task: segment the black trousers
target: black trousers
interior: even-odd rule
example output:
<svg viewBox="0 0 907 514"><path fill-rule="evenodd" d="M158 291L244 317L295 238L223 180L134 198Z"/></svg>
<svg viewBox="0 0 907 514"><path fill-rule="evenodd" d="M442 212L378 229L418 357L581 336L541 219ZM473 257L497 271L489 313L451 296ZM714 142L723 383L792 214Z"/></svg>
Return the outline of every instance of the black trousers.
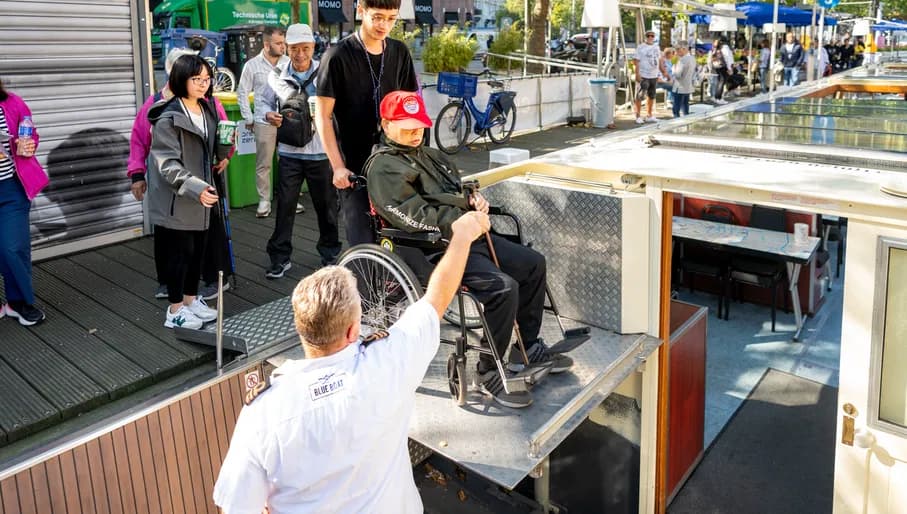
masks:
<svg viewBox="0 0 907 514"><path fill-rule="evenodd" d="M726 86L730 77L729 69L725 68L721 68L716 71L717 75L717 85L715 91L715 100L721 100Z"/></svg>
<svg viewBox="0 0 907 514"><path fill-rule="evenodd" d="M218 272L223 270L226 278L232 275L229 248L225 229L218 206L213 206L210 211L211 215L209 227L201 269L201 278L206 285L216 283L218 279ZM167 284L167 253L166 240L155 235L153 242L156 273L158 284L162 285ZM157 230L155 226L155 234Z"/></svg>
<svg viewBox="0 0 907 514"><path fill-rule="evenodd" d="M355 190L349 188L340 190L340 199L346 236L348 242L351 247L358 244L375 242L375 236L370 215L370 207L368 195L366 188Z"/></svg>
<svg viewBox="0 0 907 514"><path fill-rule="evenodd" d="M485 316L498 353L502 358L511 340L514 320L518 321L523 342L528 345L537 340L542 321L546 287L546 261L543 255L532 249L492 234L492 240L501 269L495 266L484 238L477 240L471 247L462 282L483 304ZM482 353L478 366L480 373L495 368L493 357Z"/></svg>
<svg viewBox="0 0 907 514"><path fill-rule="evenodd" d="M319 229L319 238L316 244L323 265L334 264L341 250L338 226L338 193L332 182L332 171L328 160L308 160L279 156L278 167L278 175L275 193L276 203L275 226L272 235L267 244L267 250L272 264L280 264L289 260L292 252L292 236L296 207L303 181L308 183L309 191L316 213Z"/></svg>
<svg viewBox="0 0 907 514"><path fill-rule="evenodd" d="M206 247L207 231L195 231L175 230L160 226L155 226L155 244L162 244L163 267L168 289L168 301L173 304L182 302L184 295L193 296L197 295L201 266Z"/></svg>

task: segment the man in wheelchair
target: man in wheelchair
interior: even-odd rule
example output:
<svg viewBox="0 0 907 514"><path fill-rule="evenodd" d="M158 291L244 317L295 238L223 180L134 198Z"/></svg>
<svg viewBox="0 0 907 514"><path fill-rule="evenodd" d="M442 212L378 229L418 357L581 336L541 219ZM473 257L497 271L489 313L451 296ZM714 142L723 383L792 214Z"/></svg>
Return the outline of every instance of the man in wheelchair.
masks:
<svg viewBox="0 0 907 514"><path fill-rule="evenodd" d="M381 218L397 229L409 232L440 232L443 239L451 238L451 224L470 209L489 213L489 203L477 192L466 198L458 169L442 152L422 146L423 131L432 125L422 100L415 92L394 91L385 96L380 105L383 133L382 144L372 155L364 167L372 206ZM551 374L566 371L574 364L571 358L551 352L539 336L545 300L546 282L546 258L532 249L500 236L491 234L492 251L483 237L471 245L462 284L483 304L490 335L499 356L503 357L508 349L516 320L525 346L530 366L550 367ZM532 400L529 391L506 392L493 356L481 352L477 367L479 389L502 405L517 408L530 405ZM515 348L510 352L506 367L512 373L525 369L522 353ZM425 261L420 268L427 271L440 257L444 249L422 250ZM495 264L491 253L496 254L500 269Z"/></svg>

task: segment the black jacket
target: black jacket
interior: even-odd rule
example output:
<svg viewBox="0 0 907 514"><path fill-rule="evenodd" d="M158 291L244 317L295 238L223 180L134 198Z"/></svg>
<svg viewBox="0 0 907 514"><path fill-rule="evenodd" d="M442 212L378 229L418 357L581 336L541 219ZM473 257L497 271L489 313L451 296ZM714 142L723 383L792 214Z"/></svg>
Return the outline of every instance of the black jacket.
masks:
<svg viewBox="0 0 907 514"><path fill-rule="evenodd" d="M786 43L782 43L780 51L780 58L781 62L784 67L796 67L801 64L803 56L802 48L799 43L794 42L791 51L788 51Z"/></svg>
<svg viewBox="0 0 907 514"><path fill-rule="evenodd" d="M397 228L410 232L441 232L444 238L449 239L452 233L451 224L470 208L463 194L460 174L455 165L440 151L422 146L414 148L395 144L382 138L383 145L371 155L364 168L367 175L369 196L373 206L380 216Z"/></svg>

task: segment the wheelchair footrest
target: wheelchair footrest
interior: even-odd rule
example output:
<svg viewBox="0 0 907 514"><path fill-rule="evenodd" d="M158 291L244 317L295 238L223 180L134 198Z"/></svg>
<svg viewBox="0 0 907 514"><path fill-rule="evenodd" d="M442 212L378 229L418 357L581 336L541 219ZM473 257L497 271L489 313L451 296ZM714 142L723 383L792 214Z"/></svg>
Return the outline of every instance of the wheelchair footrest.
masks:
<svg viewBox="0 0 907 514"><path fill-rule="evenodd" d="M525 391L531 386L543 380L550 372L553 366L551 363L540 365L532 365L513 375L506 377L505 382L505 388L508 392Z"/></svg>

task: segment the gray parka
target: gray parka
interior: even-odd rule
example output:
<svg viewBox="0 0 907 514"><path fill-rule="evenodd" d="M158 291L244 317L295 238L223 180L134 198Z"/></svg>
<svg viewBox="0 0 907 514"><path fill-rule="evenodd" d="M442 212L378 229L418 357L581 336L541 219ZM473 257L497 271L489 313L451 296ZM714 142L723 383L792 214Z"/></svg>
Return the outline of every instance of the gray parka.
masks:
<svg viewBox="0 0 907 514"><path fill-rule="evenodd" d="M149 119L152 125L152 142L150 151L148 185L150 223L175 230L201 231L208 229L210 213L200 202L200 194L212 186L212 170L216 148L217 116L210 104L204 101L199 102L206 120L207 136L198 128L185 113L178 97L155 103L149 111Z"/></svg>

